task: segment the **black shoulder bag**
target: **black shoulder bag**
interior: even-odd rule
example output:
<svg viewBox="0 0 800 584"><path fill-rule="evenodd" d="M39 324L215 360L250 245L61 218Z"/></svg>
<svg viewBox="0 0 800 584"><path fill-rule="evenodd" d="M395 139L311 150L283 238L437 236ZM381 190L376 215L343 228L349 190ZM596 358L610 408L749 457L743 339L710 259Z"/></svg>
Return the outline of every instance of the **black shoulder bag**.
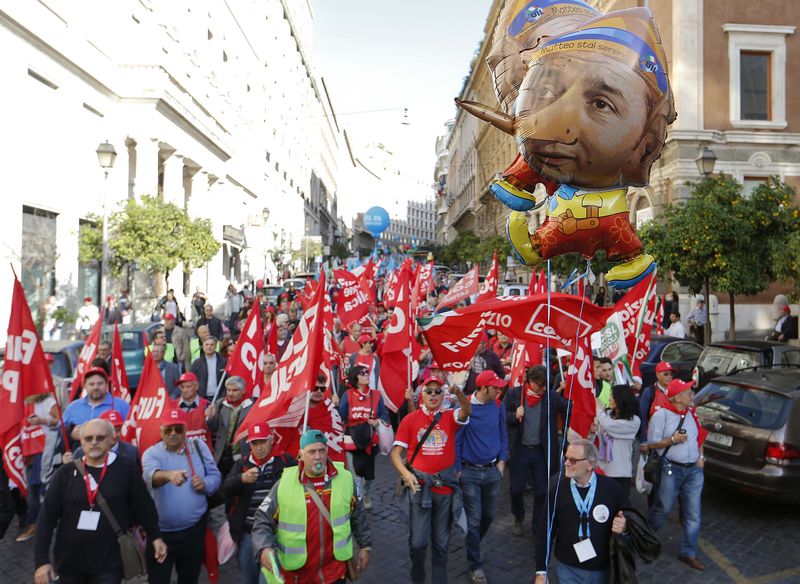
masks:
<svg viewBox="0 0 800 584"><path fill-rule="evenodd" d="M436 412L433 417L431 422L418 442L410 459L408 459L405 465L412 473L413 471L412 466L413 462L416 458L425 442L430 435L433 429L441 418L442 412ZM399 477L396 489L396 494L399 495L405 487L402 481L402 477Z"/></svg>
<svg viewBox="0 0 800 584"><path fill-rule="evenodd" d="M671 447L671 445L664 449L663 455L655 451L651 451L645 464L643 470L645 480L656 486L660 484L661 478L661 470L667 454ZM684 423L686 414L682 414L676 432L680 431Z"/></svg>

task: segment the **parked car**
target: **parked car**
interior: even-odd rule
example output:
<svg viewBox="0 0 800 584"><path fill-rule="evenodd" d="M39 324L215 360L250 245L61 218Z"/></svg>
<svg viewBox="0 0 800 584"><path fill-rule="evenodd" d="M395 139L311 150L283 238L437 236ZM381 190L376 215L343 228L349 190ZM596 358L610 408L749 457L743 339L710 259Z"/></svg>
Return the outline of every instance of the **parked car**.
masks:
<svg viewBox="0 0 800 584"><path fill-rule="evenodd" d="M800 502L800 369L781 368L768 370L744 372L729 376L713 378L695 398L699 420L705 429L709 431L704 447L706 459L705 474L707 478L720 484L777 501Z"/></svg>
<svg viewBox="0 0 800 584"><path fill-rule="evenodd" d="M702 346L691 340L668 336L654 335L651 339L650 349L648 354L640 364L640 369L643 387L647 387L656 383L655 367L659 362L670 362L676 370L675 376L685 381L692 379L693 370L703 350Z"/></svg>
<svg viewBox="0 0 800 584"><path fill-rule="evenodd" d="M712 378L734 374L736 372L763 368L784 367L800 367L800 348L779 342L755 340L736 340L732 341L715 342L707 345L698 359L693 375L696 390L702 389Z"/></svg>
<svg viewBox="0 0 800 584"><path fill-rule="evenodd" d="M280 294L284 292L284 287L282 286L267 285L260 290L266 302L270 304L277 305Z"/></svg>
<svg viewBox="0 0 800 584"><path fill-rule="evenodd" d="M282 289L279 294L285 292L283 291L289 290L290 286L293 286L296 291L303 290L306 284L307 278L291 278L283 281Z"/></svg>
<svg viewBox="0 0 800 584"><path fill-rule="evenodd" d="M504 284L500 289L501 295L506 296L527 296L529 286L526 284Z"/></svg>
<svg viewBox="0 0 800 584"><path fill-rule="evenodd" d="M84 341L66 340L57 341L41 341L43 351L50 364L50 370L55 385L55 389L61 403L66 403L74 377L80 352L84 345ZM4 345L0 350L0 374L2 370L6 349Z"/></svg>
<svg viewBox="0 0 800 584"><path fill-rule="evenodd" d="M151 343L153 332L162 327L162 323L154 322L145 322L119 325L119 331L126 372L131 392L137 389L145 357L144 348ZM101 333L101 340L112 341L113 335L113 326L104 326Z"/></svg>

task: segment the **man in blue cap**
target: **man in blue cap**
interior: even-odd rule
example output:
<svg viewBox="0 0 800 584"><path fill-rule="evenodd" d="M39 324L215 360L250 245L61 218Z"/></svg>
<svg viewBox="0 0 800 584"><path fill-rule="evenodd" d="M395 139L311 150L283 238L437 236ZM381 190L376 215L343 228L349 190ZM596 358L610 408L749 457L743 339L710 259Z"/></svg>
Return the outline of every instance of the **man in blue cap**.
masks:
<svg viewBox="0 0 800 584"><path fill-rule="evenodd" d="M352 475L342 463L329 461L327 454L327 439L322 431L309 429L300 438L300 465L285 468L281 477L256 511L252 532L252 543L258 560L267 573L273 573L276 557L285 581L319 584L344 583L349 559L354 558L353 538L359 546L357 572L365 571L371 555L371 538L367 522L367 515L355 495L355 483Z"/></svg>

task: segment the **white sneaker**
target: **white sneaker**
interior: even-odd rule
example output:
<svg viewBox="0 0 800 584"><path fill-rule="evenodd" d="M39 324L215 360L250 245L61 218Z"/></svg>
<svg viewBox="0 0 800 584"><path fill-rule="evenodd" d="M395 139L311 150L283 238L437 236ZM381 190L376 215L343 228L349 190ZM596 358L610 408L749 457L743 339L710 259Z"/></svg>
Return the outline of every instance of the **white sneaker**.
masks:
<svg viewBox="0 0 800 584"><path fill-rule="evenodd" d="M364 509L368 510L372 509L372 504L369 495L364 495L362 499L362 504Z"/></svg>
<svg viewBox="0 0 800 584"><path fill-rule="evenodd" d="M470 584L489 584L484 571L480 568L474 571L470 571Z"/></svg>

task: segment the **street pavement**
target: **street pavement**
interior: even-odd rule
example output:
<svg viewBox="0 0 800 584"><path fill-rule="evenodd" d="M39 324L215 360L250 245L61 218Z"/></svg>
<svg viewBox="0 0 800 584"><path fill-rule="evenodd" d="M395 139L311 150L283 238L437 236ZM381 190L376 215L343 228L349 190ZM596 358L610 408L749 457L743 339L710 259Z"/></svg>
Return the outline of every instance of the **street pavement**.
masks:
<svg viewBox="0 0 800 584"><path fill-rule="evenodd" d="M663 544L661 558L649 565L640 565L637 574L641 584L715 584L728 583L743 584L800 583L800 554L796 551L800 527L800 507L780 505L734 493L708 484L704 490L700 558L707 568L705 572L696 572L677 560L680 532L676 512L659 534ZM386 457L378 457L377 478L372 489L371 527L374 541L372 563L359 582L388 584L409 582L410 563L407 551L407 533L394 501L395 472ZM532 582L534 569L533 558L533 537L528 525L522 537L511 536L512 517L507 487L504 483L497 517L483 544L485 571L490 582L496 584ZM12 526L4 540L0 540L0 584L31 582L33 570L32 541L15 543L16 526ZM450 582L467 584L469 580L463 536L454 533L451 542L449 561ZM226 584L238 583L238 571L233 559L221 568L219 583ZM645 502L641 495L633 493L631 502L644 511ZM530 493L525 505L530 512ZM204 575L200 582L208 582Z"/></svg>

